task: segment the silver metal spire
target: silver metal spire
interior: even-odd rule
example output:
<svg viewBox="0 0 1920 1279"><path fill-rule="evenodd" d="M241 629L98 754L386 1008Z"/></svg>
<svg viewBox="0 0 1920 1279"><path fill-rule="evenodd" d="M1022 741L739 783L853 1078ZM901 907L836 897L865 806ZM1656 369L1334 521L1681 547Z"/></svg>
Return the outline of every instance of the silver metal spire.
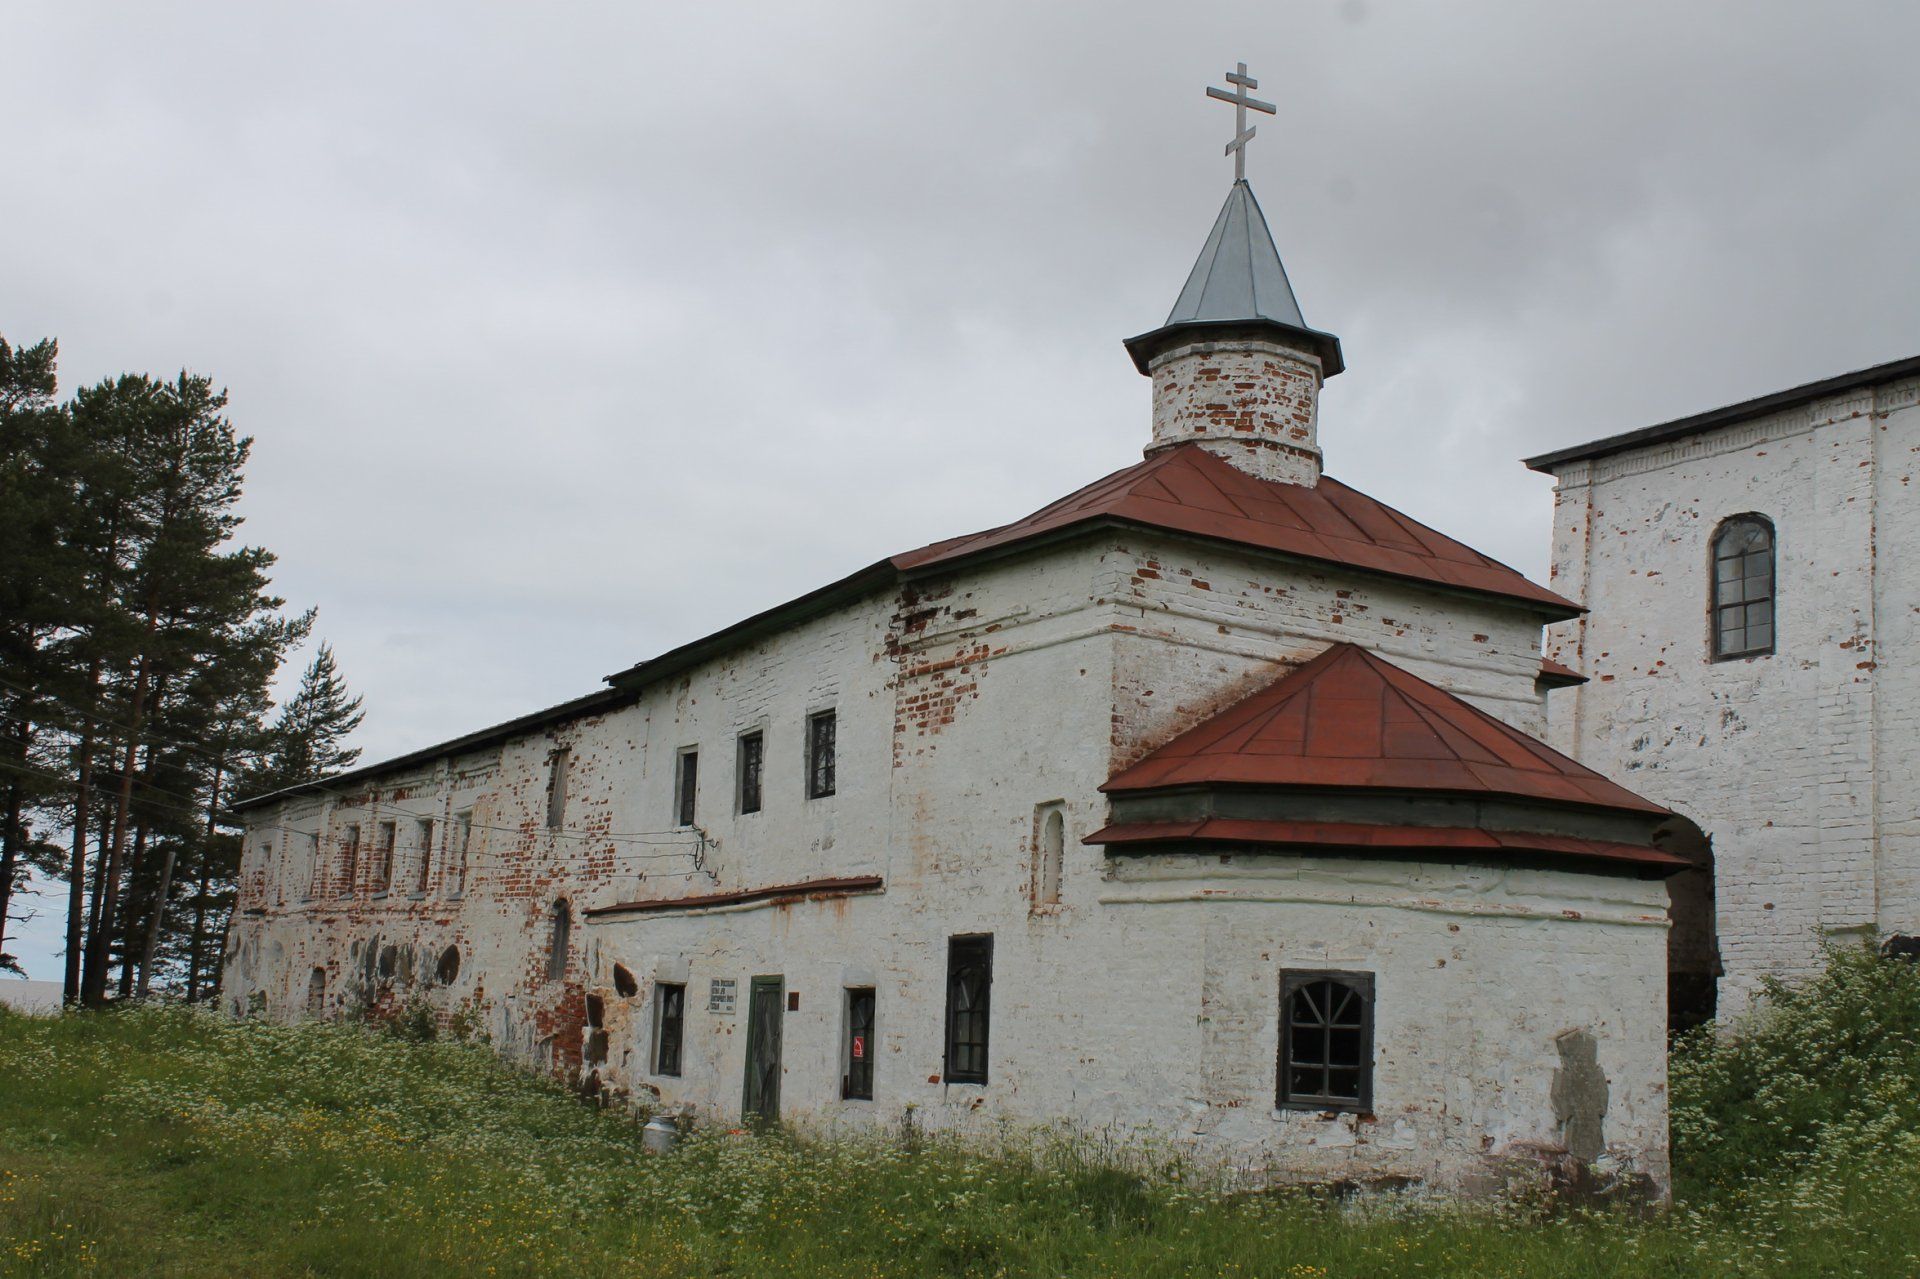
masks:
<svg viewBox="0 0 1920 1279"><path fill-rule="evenodd" d="M1245 144L1255 135L1257 127L1248 127L1246 113L1249 108L1268 114L1276 114L1277 108L1272 104L1251 97L1247 90L1258 89L1258 81L1247 75L1247 64L1240 62L1235 72L1226 73L1225 79L1237 88L1231 92L1210 86L1205 90L1208 97L1234 104L1236 108L1236 137L1226 145L1224 154L1231 155L1235 162L1235 182L1245 180L1244 153Z"/></svg>

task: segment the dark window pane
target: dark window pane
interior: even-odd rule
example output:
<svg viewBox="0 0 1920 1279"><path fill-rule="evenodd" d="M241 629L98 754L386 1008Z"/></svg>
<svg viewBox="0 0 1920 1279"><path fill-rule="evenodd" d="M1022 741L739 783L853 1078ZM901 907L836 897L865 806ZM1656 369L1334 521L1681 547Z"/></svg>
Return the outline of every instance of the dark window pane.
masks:
<svg viewBox="0 0 1920 1279"><path fill-rule="evenodd" d="M836 757L837 718L833 711L813 715L808 721L808 793L810 798L826 797L836 793Z"/></svg>
<svg viewBox="0 0 1920 1279"><path fill-rule="evenodd" d="M947 1010L946 1076L949 1082L987 1083L992 953L992 937L957 937L950 940Z"/></svg>
<svg viewBox="0 0 1920 1279"><path fill-rule="evenodd" d="M655 1074L680 1076L684 1023L685 985L663 983L657 986L658 1001Z"/></svg>
<svg viewBox="0 0 1920 1279"><path fill-rule="evenodd" d="M874 1040L875 991L869 988L848 990L848 1034L846 1067L843 1093L847 1098L870 1099L872 1095Z"/></svg>
<svg viewBox="0 0 1920 1279"><path fill-rule="evenodd" d="M679 758L676 806L676 821L679 826L695 825L698 770L698 756L696 752L689 751L681 754Z"/></svg>
<svg viewBox="0 0 1920 1279"><path fill-rule="evenodd" d="M1370 1104L1372 982L1369 976L1358 974L1283 973L1279 1104L1364 1108Z"/></svg>
<svg viewBox="0 0 1920 1279"><path fill-rule="evenodd" d="M764 738L757 733L740 738L740 812L745 813L759 812L762 805L762 785L764 750Z"/></svg>

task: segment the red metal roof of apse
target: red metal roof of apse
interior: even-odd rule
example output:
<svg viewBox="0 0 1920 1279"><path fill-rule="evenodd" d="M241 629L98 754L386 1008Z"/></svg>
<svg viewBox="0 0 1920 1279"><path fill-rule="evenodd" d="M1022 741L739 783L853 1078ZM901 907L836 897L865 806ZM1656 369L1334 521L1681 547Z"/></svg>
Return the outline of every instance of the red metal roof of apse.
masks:
<svg viewBox="0 0 1920 1279"><path fill-rule="evenodd" d="M1376 825L1357 823L1254 819L1207 818L1189 821L1116 823L1085 837L1086 844L1126 847L1179 843L1202 843L1352 852L1413 852L1427 854L1449 852L1498 858L1519 854L1610 864L1626 864L1669 873L1689 867L1688 860L1644 845L1571 836L1474 828Z"/></svg>
<svg viewBox="0 0 1920 1279"><path fill-rule="evenodd" d="M1184 786L1247 785L1432 791L1494 795L1654 814L1668 812L1443 690L1354 645L1341 643L1124 769L1100 788L1110 794Z"/></svg>
<svg viewBox="0 0 1920 1279"><path fill-rule="evenodd" d="M1102 519L1112 519L1529 603L1564 618L1579 614L1580 607L1510 568L1327 476L1314 487L1264 480L1244 472L1194 443L1164 449L1141 463L1108 476L1009 525L938 543L892 558L903 572L933 566Z"/></svg>

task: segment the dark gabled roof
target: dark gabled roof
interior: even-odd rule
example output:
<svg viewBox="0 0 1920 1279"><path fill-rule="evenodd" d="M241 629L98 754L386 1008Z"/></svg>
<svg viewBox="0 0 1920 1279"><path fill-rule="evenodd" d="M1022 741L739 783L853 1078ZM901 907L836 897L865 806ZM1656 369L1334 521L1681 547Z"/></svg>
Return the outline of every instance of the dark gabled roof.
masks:
<svg viewBox="0 0 1920 1279"><path fill-rule="evenodd" d="M1920 375L1920 356L1913 356L1779 391L1698 414L1525 458L1524 464L1535 471L1551 473L1562 463L1596 458L1649 445L1691 436L1869 385Z"/></svg>
<svg viewBox="0 0 1920 1279"><path fill-rule="evenodd" d="M1250 786L1445 793L1450 795L1491 796L1658 816L1668 812L1453 695L1352 644L1342 643L1180 736L1114 776L1100 789L1111 795L1189 787Z"/></svg>
<svg viewBox="0 0 1920 1279"><path fill-rule="evenodd" d="M893 558L902 570L923 570L1102 520L1191 535L1311 560L1521 602L1557 619L1578 616L1581 608L1510 568L1327 476L1312 487L1261 479L1240 470L1194 443L1167 448L1141 463L1108 476L1013 523L969 537L953 539Z"/></svg>
<svg viewBox="0 0 1920 1279"><path fill-rule="evenodd" d="M635 700L633 691L607 688L452 739L316 780L241 799L229 805L229 811L238 813L305 793L329 789L451 755L481 749L563 720L601 713Z"/></svg>

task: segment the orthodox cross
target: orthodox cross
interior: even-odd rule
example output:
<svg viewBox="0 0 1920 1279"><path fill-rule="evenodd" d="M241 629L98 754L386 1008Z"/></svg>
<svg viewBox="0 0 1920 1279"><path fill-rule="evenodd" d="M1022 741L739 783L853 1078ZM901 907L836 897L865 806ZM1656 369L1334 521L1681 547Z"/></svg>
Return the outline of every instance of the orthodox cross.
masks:
<svg viewBox="0 0 1920 1279"><path fill-rule="evenodd" d="M1237 64L1237 70L1226 74L1225 79L1236 88L1231 92L1210 86L1205 90L1208 97L1235 104L1236 110L1236 136L1226 147L1224 153L1233 156L1235 163L1235 182L1244 180L1244 146L1255 135L1256 129L1247 125L1247 112L1248 108L1268 114L1276 114L1275 105L1251 97L1247 90L1258 89L1258 81L1247 75L1247 65L1243 62Z"/></svg>

